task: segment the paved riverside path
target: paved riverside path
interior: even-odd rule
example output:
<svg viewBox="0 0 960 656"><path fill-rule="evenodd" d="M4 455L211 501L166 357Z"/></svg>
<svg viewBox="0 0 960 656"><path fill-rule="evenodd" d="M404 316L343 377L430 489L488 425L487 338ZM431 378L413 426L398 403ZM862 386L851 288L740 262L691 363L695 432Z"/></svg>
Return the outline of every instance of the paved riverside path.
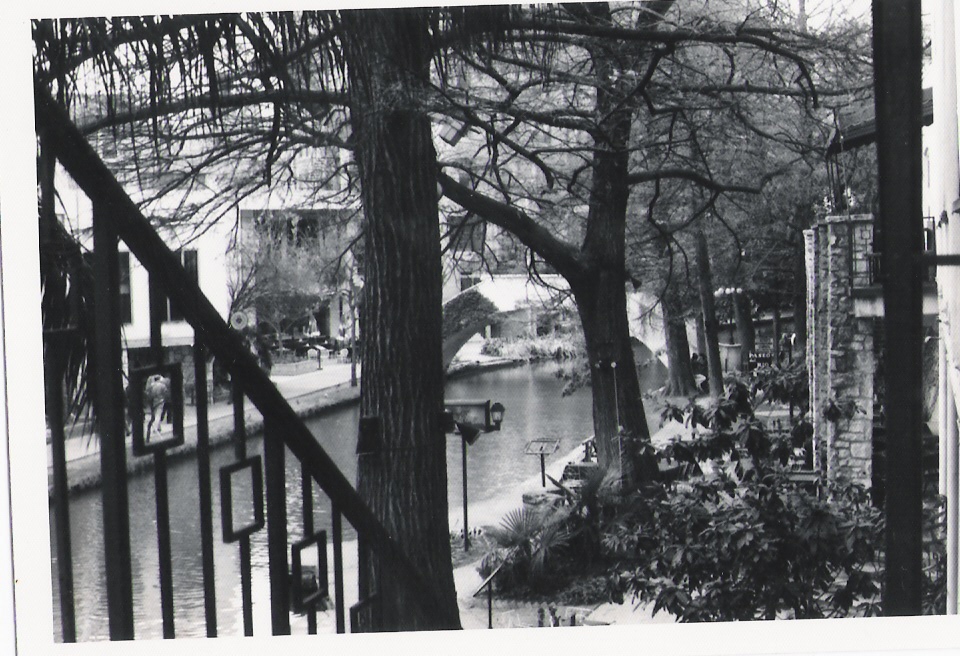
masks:
<svg viewBox="0 0 960 656"><path fill-rule="evenodd" d="M352 402L359 398L359 386L350 386L351 364L324 360L323 369L314 369L306 362L307 368L299 367L300 373L285 374L277 373L271 375L271 379L299 416L309 416L330 408ZM86 489L98 485L100 480L99 439L84 425L67 426L66 455L70 491ZM208 404L208 425L211 445L224 442L233 435L233 407L229 400L220 400ZM196 406L184 404L184 444L169 451L171 455L190 453L196 449L197 431ZM262 428L262 415L248 400L245 406L245 422L249 435ZM130 439L127 435L127 469L132 472L151 465L152 457L133 458ZM48 442L48 474L52 482L52 452ZM291 368L278 365L274 371L283 371Z"/></svg>
<svg viewBox="0 0 960 656"><path fill-rule="evenodd" d="M351 363L325 358L322 369L316 369L316 360L307 360L296 363L283 363L275 365L270 377L281 393L299 416L308 417L359 399L360 386L351 387ZM98 486L100 481L99 439L85 424L67 425L66 455L68 472L68 485L71 491L78 491ZM229 440L233 432L233 406L228 399L208 403L208 423L210 444L215 445ZM456 373L516 364L508 359L480 354L480 342L467 344L448 370L448 375ZM196 406L184 404L184 444L167 452L174 457L196 451ZM262 429L262 415L248 400L245 406L245 424L249 435ZM127 471L135 472L152 466L153 459L149 457L133 458L130 439L127 435ZM52 456L47 432L48 488L52 495Z"/></svg>

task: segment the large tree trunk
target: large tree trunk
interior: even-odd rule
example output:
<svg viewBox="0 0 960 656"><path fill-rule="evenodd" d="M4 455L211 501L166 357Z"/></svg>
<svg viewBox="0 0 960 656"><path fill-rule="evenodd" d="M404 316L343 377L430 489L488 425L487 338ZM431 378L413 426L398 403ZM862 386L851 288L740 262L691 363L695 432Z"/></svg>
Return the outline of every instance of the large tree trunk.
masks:
<svg viewBox="0 0 960 656"><path fill-rule="evenodd" d="M702 226L698 228L696 239L696 261L698 273L698 284L707 350L708 379L711 397L719 397L723 391L723 377L719 349L719 323L717 319L708 247Z"/></svg>
<svg viewBox="0 0 960 656"><path fill-rule="evenodd" d="M624 282L620 275L611 275L608 271L587 275L587 281L572 285L583 329L591 376L594 432L600 466L617 474L626 489L654 477L656 464L637 458L631 440L646 441L650 439L628 328Z"/></svg>
<svg viewBox="0 0 960 656"><path fill-rule="evenodd" d="M696 335L697 345L697 352L701 357L706 358L707 348L705 329L702 310L695 312Z"/></svg>
<svg viewBox="0 0 960 656"><path fill-rule="evenodd" d="M742 292L736 292L732 300L738 341L740 345L740 372L748 372L750 358L755 350L755 331L750 301L748 296Z"/></svg>
<svg viewBox="0 0 960 656"><path fill-rule="evenodd" d="M667 354L669 362L666 392L667 396L689 396L696 393L696 386L690 356L690 351L685 322L677 290L675 281L671 280L666 287L661 303Z"/></svg>
<svg viewBox="0 0 960 656"><path fill-rule="evenodd" d="M420 564L445 603L457 608L449 542L445 435L440 421L443 404L443 372L441 352L441 276L435 154L428 117L413 110L410 99L421 91L429 77L430 60L429 23L423 10L409 8L401 10L353 11L343 13L351 102L351 120L365 216L365 271L361 395L362 424L372 430L362 436L364 454L358 456L358 491L411 558ZM390 584L388 573L373 566L361 596L377 594L381 620L374 622L374 629L460 628L428 622L417 612L417 601Z"/></svg>
<svg viewBox="0 0 960 656"><path fill-rule="evenodd" d="M630 489L656 475L656 464L647 458L634 457L636 450L630 442L634 440L645 442L650 440L630 339L626 305L625 229L630 188L628 183L629 143L634 112L622 99L623 89L601 85L597 89L595 113L600 131L595 143L586 232L581 250L581 261L587 264L585 274L570 281L581 319L590 366L595 438L600 466L618 472L623 488ZM591 53L598 80L612 79L622 65L611 52L599 47ZM610 8L607 4L583 5L593 18L604 21L610 18Z"/></svg>
<svg viewBox="0 0 960 656"><path fill-rule="evenodd" d="M638 457L630 442L650 440L630 340L626 309L625 226L629 193L628 174L630 132L634 114L632 103L625 101L634 90L624 79L612 89L604 85L598 86L594 112L598 129L591 169L591 185L585 237L579 251L515 207L482 195L441 172L440 181L445 194L463 207L510 231L560 273L569 283L578 306L590 364L595 439L600 466L620 474L626 489L656 476L656 463L651 457ZM597 80L616 79L621 70L636 69L637 61L628 56L621 62L614 53L599 46L591 52ZM570 5L571 11L578 12L585 21L602 23L610 19L610 7L604 3ZM640 19L640 26L652 27L670 2L658 2L646 6L647 11Z"/></svg>

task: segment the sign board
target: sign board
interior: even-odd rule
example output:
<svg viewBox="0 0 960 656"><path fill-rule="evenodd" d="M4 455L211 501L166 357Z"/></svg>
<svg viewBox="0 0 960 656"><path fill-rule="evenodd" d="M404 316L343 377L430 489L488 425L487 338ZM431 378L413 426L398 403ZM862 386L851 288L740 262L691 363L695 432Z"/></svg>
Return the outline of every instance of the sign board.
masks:
<svg viewBox="0 0 960 656"><path fill-rule="evenodd" d="M554 454L559 448L560 444L560 439L536 439L527 443L524 448L525 455L540 455L542 456Z"/></svg>

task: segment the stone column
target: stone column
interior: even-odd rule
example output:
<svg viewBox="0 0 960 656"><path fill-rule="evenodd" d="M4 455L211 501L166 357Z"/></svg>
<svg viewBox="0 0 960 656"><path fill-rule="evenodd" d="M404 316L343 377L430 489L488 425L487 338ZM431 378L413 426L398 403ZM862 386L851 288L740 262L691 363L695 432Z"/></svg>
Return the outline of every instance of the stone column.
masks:
<svg viewBox="0 0 960 656"><path fill-rule="evenodd" d="M829 480L858 482L870 486L872 466L873 385L876 366L873 344L872 318L856 318L854 310L853 273L863 262L872 241L872 216L828 217L824 225L826 237L820 249L821 258L825 256L826 278L819 287L825 294L825 340L818 344L822 359L826 359L825 372L821 369L817 372L822 377L817 385L823 405L819 410L819 422L825 442L827 476ZM825 386L821 384L824 372L826 376Z"/></svg>
<svg viewBox="0 0 960 656"><path fill-rule="evenodd" d="M873 220L871 216L830 217L804 233L808 289L807 361L810 380L811 420L814 430L814 467L828 480L857 482L869 487L872 468L873 389L876 364L873 340L873 318L857 318L854 303L855 286L870 285L868 253L873 249Z"/></svg>
<svg viewBox="0 0 960 656"><path fill-rule="evenodd" d="M825 382L825 376L820 370L823 357L820 345L822 329L821 325L823 314L819 302L823 295L819 286L824 277L820 269L822 259L819 255L819 241L820 229L817 225L804 231L804 252L807 283L807 313L806 358L809 386L810 408L810 420L815 434L813 460L815 469L825 476L825 451L821 446L826 442L818 438L823 434L822 417L823 404L821 380Z"/></svg>

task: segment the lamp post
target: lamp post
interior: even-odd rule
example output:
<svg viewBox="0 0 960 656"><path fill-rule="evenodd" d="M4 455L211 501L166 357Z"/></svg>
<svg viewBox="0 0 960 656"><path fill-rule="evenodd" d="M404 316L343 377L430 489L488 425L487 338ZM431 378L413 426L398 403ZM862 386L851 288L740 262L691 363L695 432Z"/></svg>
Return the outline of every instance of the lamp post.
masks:
<svg viewBox="0 0 960 656"><path fill-rule="evenodd" d="M462 454L462 487L464 550L469 551L468 498L467 452L470 445L474 444L482 432L500 431L505 409L500 402L491 404L489 400L478 401L472 400L453 400L445 402L445 431L450 432L455 428L461 438Z"/></svg>
<svg viewBox="0 0 960 656"><path fill-rule="evenodd" d="M478 439L482 428L469 424L457 422L456 427L461 437L462 451L462 489L463 523L464 550L468 551L470 546L468 528L468 489L467 458L468 444L472 444Z"/></svg>

